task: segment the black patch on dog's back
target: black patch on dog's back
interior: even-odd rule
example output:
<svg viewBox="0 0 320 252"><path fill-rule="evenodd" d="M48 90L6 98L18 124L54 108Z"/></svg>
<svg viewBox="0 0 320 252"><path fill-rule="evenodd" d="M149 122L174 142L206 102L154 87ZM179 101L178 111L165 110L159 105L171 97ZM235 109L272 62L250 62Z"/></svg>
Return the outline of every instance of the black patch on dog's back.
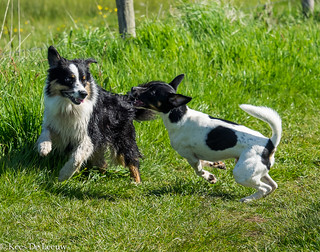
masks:
<svg viewBox="0 0 320 252"><path fill-rule="evenodd" d="M171 110L169 116L169 120L170 118L171 123L176 123L180 121L181 119L185 114L187 110L187 109L186 105L182 105L184 106L181 106Z"/></svg>
<svg viewBox="0 0 320 252"><path fill-rule="evenodd" d="M209 115L210 120L211 119L215 119L218 120L231 124L235 125L239 125L239 124L226 120L218 118L213 117Z"/></svg>
<svg viewBox="0 0 320 252"><path fill-rule="evenodd" d="M268 170L270 170L271 164L270 160L270 156L272 153L275 147L274 146L274 145L270 139L269 139L267 144L264 149L261 156L262 162L265 166L266 165Z"/></svg>
<svg viewBox="0 0 320 252"><path fill-rule="evenodd" d="M234 147L236 145L237 141L237 137L234 131L228 128L222 126L218 126L209 132L207 136L206 143L209 147L212 150L216 151L223 150Z"/></svg>

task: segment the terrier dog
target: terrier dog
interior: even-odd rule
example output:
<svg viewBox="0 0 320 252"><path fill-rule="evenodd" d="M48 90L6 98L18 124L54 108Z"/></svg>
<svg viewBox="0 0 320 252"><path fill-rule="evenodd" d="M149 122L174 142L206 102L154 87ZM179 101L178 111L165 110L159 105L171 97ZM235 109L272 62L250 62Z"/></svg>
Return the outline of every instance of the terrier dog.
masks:
<svg viewBox="0 0 320 252"><path fill-rule="evenodd" d="M88 161L91 165L99 167L102 172L107 168L104 156L107 150L110 150L112 158L118 163L129 168L131 175L138 184L141 180L139 170L139 159L141 155L135 140L135 129L133 124L133 120L148 120L152 119L152 114L143 109L138 109L133 106L127 95L123 95L113 94L103 89L96 84L89 70L89 64L98 62L91 58L85 60L81 59L68 60L62 57L52 45L48 49L48 57L49 67L48 74L44 91L44 101L45 107L41 134L37 142L38 147L38 151L41 156L46 156L54 149L63 154L71 153L70 158L60 171L58 180L63 181L70 178L74 173L80 169L82 165Z"/></svg>
<svg viewBox="0 0 320 252"><path fill-rule="evenodd" d="M274 163L274 155L276 148L280 142L282 129L280 116L272 109L265 107L258 107L250 105L240 105L240 108L255 117L269 124L273 133L271 138L267 138L258 132L241 125L225 120L212 117L208 115L191 109L186 105L192 98L180 94L176 94L177 88L185 75L179 75L173 81L168 84L160 81L153 81L143 85L131 89L130 96L134 101L134 105L139 108L144 108L159 112L168 131L172 147L182 156L187 159L188 163L193 167L197 175L201 176L210 183L216 183L214 175L203 169L203 163L208 162L203 160L214 161L235 158L237 161L233 173L236 182L244 186L255 188L258 191L251 195L241 199L243 203L263 197L271 193L277 188L277 183L267 174Z"/></svg>

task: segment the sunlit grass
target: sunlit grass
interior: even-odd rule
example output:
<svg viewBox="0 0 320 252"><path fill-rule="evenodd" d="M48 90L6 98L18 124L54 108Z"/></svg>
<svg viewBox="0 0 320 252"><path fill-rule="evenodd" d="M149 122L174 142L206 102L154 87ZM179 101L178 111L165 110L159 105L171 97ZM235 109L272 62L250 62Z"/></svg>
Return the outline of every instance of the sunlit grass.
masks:
<svg viewBox="0 0 320 252"><path fill-rule="evenodd" d="M44 44L49 43L57 37L57 34L65 32L71 29L75 29L82 28L87 29L90 27L106 27L111 31L118 31L116 2L104 0L94 1L83 0L55 1L20 1L20 32L19 34L18 5L18 1L11 0L6 18L4 22L4 28L2 37L0 41L0 52L16 51L16 48L25 49L36 47L43 47ZM134 1L135 5L135 12L138 24L141 16L162 16L167 15L166 11L172 0L160 1L147 1L141 0L139 1ZM0 10L0 22L1 26L5 12L5 7ZM9 0L0 0L0 6L6 6ZM18 36L26 40L19 46Z"/></svg>

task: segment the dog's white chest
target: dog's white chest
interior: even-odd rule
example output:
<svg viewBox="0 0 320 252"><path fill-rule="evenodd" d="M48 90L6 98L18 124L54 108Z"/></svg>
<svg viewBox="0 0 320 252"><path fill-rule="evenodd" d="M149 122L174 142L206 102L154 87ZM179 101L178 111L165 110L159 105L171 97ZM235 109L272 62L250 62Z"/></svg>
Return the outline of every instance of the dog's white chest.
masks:
<svg viewBox="0 0 320 252"><path fill-rule="evenodd" d="M80 143L87 135L88 125L93 109L92 104L88 102L84 104L78 105L72 105L71 103L67 102L60 98L50 98L45 100L44 125L49 128L54 132L56 140L56 145L59 149L63 149L69 144L76 145Z"/></svg>

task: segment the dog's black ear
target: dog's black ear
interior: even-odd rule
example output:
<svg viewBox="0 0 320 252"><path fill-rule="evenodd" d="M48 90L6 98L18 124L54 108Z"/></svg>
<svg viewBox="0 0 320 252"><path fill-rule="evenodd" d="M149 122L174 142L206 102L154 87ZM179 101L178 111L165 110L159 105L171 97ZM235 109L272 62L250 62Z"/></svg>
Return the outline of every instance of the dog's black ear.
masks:
<svg viewBox="0 0 320 252"><path fill-rule="evenodd" d="M178 107L182 105L186 104L192 100L192 98L190 97L179 94L171 94L169 97L169 101L174 107Z"/></svg>
<svg viewBox="0 0 320 252"><path fill-rule="evenodd" d="M91 58L87 59L86 58L85 62L88 66L89 65L92 63L97 63L97 61L95 59Z"/></svg>
<svg viewBox="0 0 320 252"><path fill-rule="evenodd" d="M58 52L55 47L51 46L48 49L48 60L50 68L52 68L57 67L58 63L61 59L61 57L59 53Z"/></svg>
<svg viewBox="0 0 320 252"><path fill-rule="evenodd" d="M179 84L180 84L184 77L184 74L181 74L179 75L172 80L169 84L170 84L176 91Z"/></svg>

